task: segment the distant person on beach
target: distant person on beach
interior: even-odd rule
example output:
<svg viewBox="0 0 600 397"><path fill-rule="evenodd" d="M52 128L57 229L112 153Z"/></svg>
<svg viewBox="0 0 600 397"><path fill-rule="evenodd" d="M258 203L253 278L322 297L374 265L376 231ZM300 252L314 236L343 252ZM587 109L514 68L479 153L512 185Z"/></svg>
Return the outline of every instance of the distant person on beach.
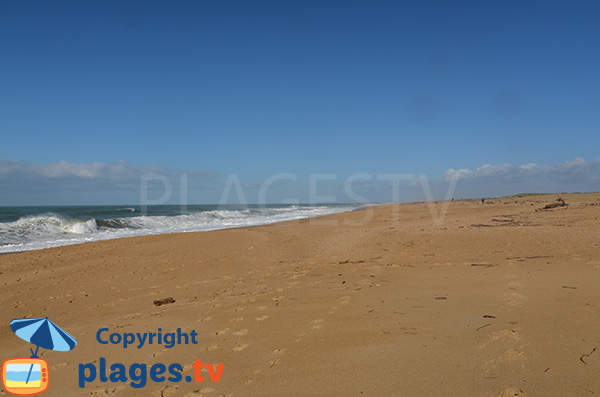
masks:
<svg viewBox="0 0 600 397"><path fill-rule="evenodd" d="M485 199L483 198L481 198L481 202L483 206L485 203Z"/></svg>

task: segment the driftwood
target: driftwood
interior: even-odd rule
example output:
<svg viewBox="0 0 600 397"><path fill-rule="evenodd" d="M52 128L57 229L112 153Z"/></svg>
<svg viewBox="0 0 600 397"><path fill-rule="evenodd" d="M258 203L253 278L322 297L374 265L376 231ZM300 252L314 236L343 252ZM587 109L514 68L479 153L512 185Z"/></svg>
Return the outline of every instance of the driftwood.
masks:
<svg viewBox="0 0 600 397"><path fill-rule="evenodd" d="M175 303L175 300L171 297L166 298L157 300L154 300L154 305L157 306L161 306L167 304Z"/></svg>
<svg viewBox="0 0 600 397"><path fill-rule="evenodd" d="M556 201L555 203L548 204L541 208L541 210L557 208L557 207L561 207L568 206L568 205L563 199L559 197Z"/></svg>

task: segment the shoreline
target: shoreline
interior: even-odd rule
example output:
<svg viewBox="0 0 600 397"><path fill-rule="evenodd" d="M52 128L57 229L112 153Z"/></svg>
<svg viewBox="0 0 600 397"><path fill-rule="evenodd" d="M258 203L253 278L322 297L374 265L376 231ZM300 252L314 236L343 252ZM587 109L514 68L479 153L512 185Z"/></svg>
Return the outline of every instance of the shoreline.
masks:
<svg viewBox="0 0 600 397"><path fill-rule="evenodd" d="M354 211L288 222L194 233L168 234L115 239L0 256L0 283L5 308L0 315L0 321L7 325L14 318L49 317L77 339L77 348L67 353L44 351L39 356L48 361L52 375L52 391L63 395L99 393L121 396L173 395L194 396L198 394L268 396L283 395L437 395L442 389L444 395L583 395L589 390L600 392L600 380L594 375L600 365L600 357L592 353L600 324L600 292L596 286L600 275L600 207L595 197L562 196L571 206L535 212L543 204L522 199L505 203L449 202L444 222L435 225L427 203L373 206L373 218L365 223L366 211ZM193 373L193 360L225 365L220 382L148 382L144 389L134 389L128 383L92 381L78 390L77 381L78 364L95 363L102 356L110 363L182 363L184 377ZM154 332L197 331L198 345L167 348L149 344L140 349L98 344L95 333L102 328L121 333ZM0 329L0 348L7 357L22 357L30 348L6 327ZM152 302L171 297L174 302L157 307ZM546 195L542 203L552 202Z"/></svg>
<svg viewBox="0 0 600 397"><path fill-rule="evenodd" d="M146 233L138 234L115 236L90 237L90 240L84 241L70 241L60 244L50 241L44 244L51 245L46 247L12 251L6 252L0 252L0 254L8 254L24 252L37 251L66 246L83 244L100 241L106 241L125 238L150 236L157 235L179 234L207 232L221 230L260 226L293 221L304 219L309 219L341 213L357 211L367 208L370 205L348 204L325 204L307 208L315 209L324 207L335 208L335 206L350 206L346 210L324 214L312 215L295 219L269 220L260 221L256 224L238 225L230 226L226 225L218 226L204 230L176 230L172 231L159 229L154 231L150 230ZM191 215L188 213L183 214L172 215L172 217L183 215ZM87 234L80 234L81 238ZM374 206L379 204L369 204ZM301 209L306 207L297 207ZM200 212L196 214L201 214L204 212ZM95 236L92 232L90 235ZM97 222L98 220L91 218ZM164 216L162 215L154 215L157 216ZM129 219L136 219L134 217ZM43 242L36 242L40 244ZM59 245L54 245L56 243Z"/></svg>
<svg viewBox="0 0 600 397"><path fill-rule="evenodd" d="M261 223L254 225L229 226L206 230L149 232L148 234L142 234L136 235L101 238L95 240L70 243L35 249L0 252L0 255L13 254L17 253L41 251L54 248L91 243L102 241L107 241L138 237L162 235L196 233L213 232L213 231L252 227L270 225L285 222L291 222L303 219L314 219L332 215L366 210L370 208L385 206L396 206L417 205L421 204L428 205L437 205L445 203L478 203L480 199L456 199L455 201L449 200L442 200L430 202L423 201L404 203L368 203L362 204L356 203L352 204L344 203L338 204L341 205L351 205L356 207L344 211L331 214L318 215L292 220L278 220L273 222ZM522 193L509 196L492 198L486 198L489 204L496 202L522 202L541 203L550 201L561 194L557 193ZM596 196L600 197L600 192L586 192L582 193L572 193L562 194L563 196L573 198L577 201L585 200ZM323 205L338 205L335 203Z"/></svg>

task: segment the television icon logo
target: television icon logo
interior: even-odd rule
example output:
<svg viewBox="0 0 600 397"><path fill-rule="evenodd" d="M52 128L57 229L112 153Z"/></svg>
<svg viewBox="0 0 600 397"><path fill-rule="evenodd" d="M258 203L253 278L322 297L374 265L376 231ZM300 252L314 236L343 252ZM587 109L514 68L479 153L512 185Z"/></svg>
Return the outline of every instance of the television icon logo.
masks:
<svg viewBox="0 0 600 397"><path fill-rule="evenodd" d="M9 393L14 395L27 396L35 395L43 393L48 389L49 381L49 373L47 361L36 358L16 358L14 359L8 359L3 362L1 373L3 388Z"/></svg>
<svg viewBox="0 0 600 397"><path fill-rule="evenodd" d="M10 324L11 330L20 338L35 345L37 350L30 349L32 356L28 359L24 358L8 359L3 362L1 375L4 388L7 392L14 395L29 396L44 393L48 388L49 372L47 362L38 358L39 347L49 350L60 351L70 351L77 345L77 340L47 318L35 318L13 319Z"/></svg>

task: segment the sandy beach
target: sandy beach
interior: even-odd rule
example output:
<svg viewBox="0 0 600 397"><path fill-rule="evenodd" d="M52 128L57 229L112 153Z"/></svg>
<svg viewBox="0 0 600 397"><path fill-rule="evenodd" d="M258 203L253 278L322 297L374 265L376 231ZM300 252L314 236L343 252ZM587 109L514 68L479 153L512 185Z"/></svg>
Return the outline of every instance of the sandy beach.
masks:
<svg viewBox="0 0 600 397"><path fill-rule="evenodd" d="M557 195L516 196L482 202L475 200L449 202L444 219L436 223L427 203L377 206L364 210L271 225L217 231L125 238L0 256L0 282L3 307L0 320L0 349L5 357L28 357L30 345L13 334L9 326L11 319L49 317L77 339L77 347L71 352L40 351L50 368L50 389L45 395L59 396L100 395L135 396L588 396L600 394L600 205L600 194L561 194L569 206L538 210L556 199ZM148 382L144 388L134 389L129 383L92 380L79 389L79 364L99 364L100 357L111 363L182 364L183 382ZM108 327L108 333L183 332L197 331L199 343L169 347L156 344L140 347L97 343L97 331ZM195 359L225 366L218 384L203 370L204 382L185 382L186 376L193 376ZM176 302L156 307L153 301L171 297ZM434 207L439 215L444 202Z"/></svg>

